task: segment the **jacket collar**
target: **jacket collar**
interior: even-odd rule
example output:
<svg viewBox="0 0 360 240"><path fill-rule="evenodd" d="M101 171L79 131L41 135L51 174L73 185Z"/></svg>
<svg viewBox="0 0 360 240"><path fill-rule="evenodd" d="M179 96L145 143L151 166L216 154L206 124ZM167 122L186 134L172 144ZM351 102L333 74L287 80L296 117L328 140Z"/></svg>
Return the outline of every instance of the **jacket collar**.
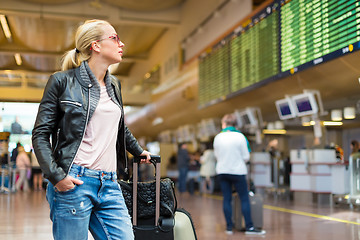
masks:
<svg viewBox="0 0 360 240"><path fill-rule="evenodd" d="M88 83L84 82L85 81L81 78L80 73L80 67L76 67L78 68L75 68L75 76L80 84L81 85L86 88L91 88L89 87L93 86Z"/></svg>

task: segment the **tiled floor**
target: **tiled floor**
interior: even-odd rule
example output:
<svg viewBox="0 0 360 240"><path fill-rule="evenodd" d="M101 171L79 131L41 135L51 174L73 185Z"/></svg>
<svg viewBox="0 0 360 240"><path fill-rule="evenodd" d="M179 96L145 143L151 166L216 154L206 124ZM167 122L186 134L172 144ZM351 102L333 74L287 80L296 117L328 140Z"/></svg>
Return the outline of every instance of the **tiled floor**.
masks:
<svg viewBox="0 0 360 240"><path fill-rule="evenodd" d="M276 239L281 240L302 239L351 240L360 239L360 211L353 211L346 207L331 207L328 205L321 205L310 202L300 203L296 201L282 200L277 200L267 197L264 201L264 228L268 233L264 236L247 236L242 232L235 232L230 237L224 233L225 227L225 221L223 216L221 196L216 195L206 196L195 195L193 196L186 194L182 196L178 195L178 206L187 209L192 215L196 228L197 235L199 240L246 239ZM9 240L15 239L18 240L26 239L47 240L52 239L51 228L51 222L49 219L49 213L48 204L45 199L45 191L32 192L27 193L21 192L9 194L0 194L0 239Z"/></svg>

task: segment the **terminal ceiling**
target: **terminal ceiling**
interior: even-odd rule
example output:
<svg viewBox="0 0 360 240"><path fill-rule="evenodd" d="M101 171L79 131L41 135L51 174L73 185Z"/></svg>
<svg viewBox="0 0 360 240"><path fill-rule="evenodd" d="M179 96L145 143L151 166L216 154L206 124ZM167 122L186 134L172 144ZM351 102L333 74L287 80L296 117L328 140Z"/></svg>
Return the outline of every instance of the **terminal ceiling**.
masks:
<svg viewBox="0 0 360 240"><path fill-rule="evenodd" d="M130 92L141 83L140 79L134 79L130 71L137 63L148 60L150 50L168 29L175 28L181 24L181 17L180 10L186 0L138 0L134 1L120 0L1 0L0 13L6 15L12 34L11 40L6 39L5 35L0 30L0 101L18 101L35 102L39 101L45 84L50 74L60 69L60 60L64 52L74 47L73 40L75 31L81 22L87 19L96 18L105 19L112 23L125 44L124 61L112 72L123 82L123 92ZM326 110L357 104L360 96L358 79L360 75L360 54L357 52L277 81L231 99L226 103L221 103L200 111L192 120L180 116L166 126L173 129L182 124L195 123L203 117L210 117L219 116L238 107L245 107L244 102L251 102L251 105L261 107L265 120L272 121L277 119L274 101L284 97L284 94L293 94L300 93L304 89L320 89ZM151 102L150 98L141 97L139 94L125 99L125 103L129 105L144 106ZM22 60L22 65L17 65L14 58L15 53L20 53ZM196 103L192 102L185 111L197 111ZM164 129L159 128L145 129L151 135ZM264 1L253 1L255 5Z"/></svg>

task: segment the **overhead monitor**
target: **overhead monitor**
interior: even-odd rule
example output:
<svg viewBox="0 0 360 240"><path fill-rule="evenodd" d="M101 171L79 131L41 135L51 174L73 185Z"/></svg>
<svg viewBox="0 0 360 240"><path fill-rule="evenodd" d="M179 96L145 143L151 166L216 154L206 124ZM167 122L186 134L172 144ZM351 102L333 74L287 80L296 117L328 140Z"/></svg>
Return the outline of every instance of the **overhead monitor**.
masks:
<svg viewBox="0 0 360 240"><path fill-rule="evenodd" d="M290 98L284 98L286 99L281 99L276 101L275 103L278 113L280 119L283 120L284 120L296 117L296 111L294 106L293 103Z"/></svg>
<svg viewBox="0 0 360 240"><path fill-rule="evenodd" d="M237 120L238 126L240 128L244 127L257 126L258 124L257 118L252 108L246 108L245 110L235 111L235 115Z"/></svg>
<svg viewBox="0 0 360 240"><path fill-rule="evenodd" d="M304 93L298 95L292 96L292 99L295 106L297 116L302 117L300 116L312 115L316 113L318 113L318 106L315 97L313 93Z"/></svg>

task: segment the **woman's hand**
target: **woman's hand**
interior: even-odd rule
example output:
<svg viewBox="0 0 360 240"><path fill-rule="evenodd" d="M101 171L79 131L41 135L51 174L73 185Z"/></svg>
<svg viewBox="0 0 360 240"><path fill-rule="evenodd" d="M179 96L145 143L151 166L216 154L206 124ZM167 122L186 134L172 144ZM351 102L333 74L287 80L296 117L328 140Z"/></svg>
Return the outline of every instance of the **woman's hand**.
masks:
<svg viewBox="0 0 360 240"><path fill-rule="evenodd" d="M58 191L63 192L67 191L75 187L75 185L82 185L83 183L84 182L80 180L72 177L71 176L67 176L56 184L55 186Z"/></svg>
<svg viewBox="0 0 360 240"><path fill-rule="evenodd" d="M148 157L145 159L141 159L141 162L139 163L145 163L150 164L151 155L150 157L151 153L145 150L140 154L140 156L144 156Z"/></svg>

